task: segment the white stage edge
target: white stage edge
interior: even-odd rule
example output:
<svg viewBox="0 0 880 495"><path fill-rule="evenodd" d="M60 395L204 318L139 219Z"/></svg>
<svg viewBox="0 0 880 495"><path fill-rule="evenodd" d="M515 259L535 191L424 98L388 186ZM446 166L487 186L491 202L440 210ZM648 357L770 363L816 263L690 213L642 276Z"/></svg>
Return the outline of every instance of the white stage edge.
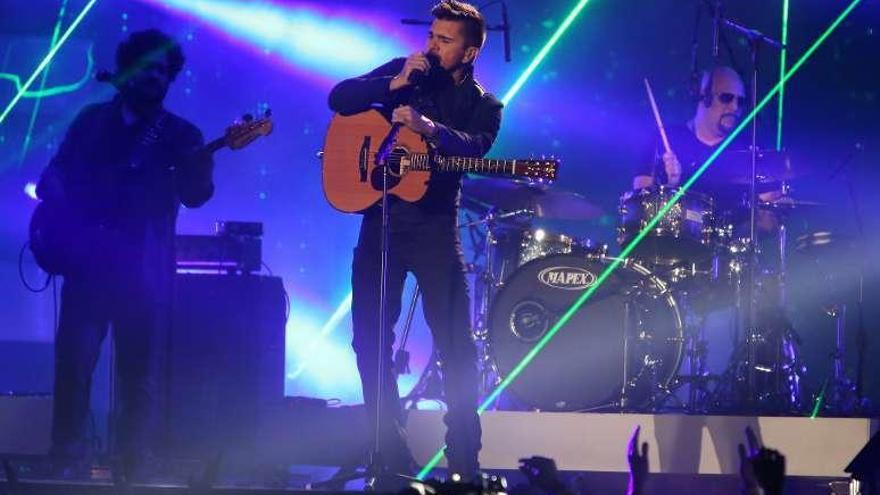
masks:
<svg viewBox="0 0 880 495"><path fill-rule="evenodd" d="M859 418L824 418L772 417L663 415L517 412L489 411L482 416L483 437L480 461L483 469L516 469L520 458L538 454L555 459L559 469L578 471L627 472L626 447L634 427L641 424L641 440L649 443L649 461L652 472L684 474L737 474L739 469L737 445L744 441L744 428L751 425L765 446L779 450L787 457L787 473L794 476L842 477L844 468L878 428L878 420ZM409 444L418 462L425 464L443 444L445 428L440 411L410 411L407 425Z"/></svg>

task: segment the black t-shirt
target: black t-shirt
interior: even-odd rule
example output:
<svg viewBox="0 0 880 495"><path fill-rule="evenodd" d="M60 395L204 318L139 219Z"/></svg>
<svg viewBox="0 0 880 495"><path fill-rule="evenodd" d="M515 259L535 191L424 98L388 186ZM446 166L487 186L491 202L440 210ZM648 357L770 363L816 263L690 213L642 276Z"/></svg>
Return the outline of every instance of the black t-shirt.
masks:
<svg viewBox="0 0 880 495"><path fill-rule="evenodd" d="M71 125L58 151L42 175L37 188L38 196L47 201L63 201L64 209L83 237L93 242L88 259L79 259L80 265L94 261L105 271L123 279L119 286L149 296L169 281L174 269L174 240L176 220L180 203L197 208L213 195L212 162L210 155L191 153L203 144L202 134L195 126L182 118L164 110L153 120L126 125L122 116L122 101L118 95L112 101L91 105L82 110ZM52 183L60 184L64 198L52 197ZM83 269L83 275L99 277L103 274ZM98 225L108 233L97 234Z"/></svg>
<svg viewBox="0 0 880 495"><path fill-rule="evenodd" d="M716 215L733 216L741 213L747 203L748 185L741 179L745 175L741 169L748 164L747 153L741 151L744 147L735 139L728 148L721 152L694 184L690 190L708 195L714 199ZM712 155L718 146L709 146L700 141L692 130L685 125L673 125L666 128L667 135L671 149L676 155L682 167L682 175L679 185L683 185ZM652 176L657 184L667 184L668 180L662 158L664 150L662 143L659 139L647 159L636 168L634 176Z"/></svg>

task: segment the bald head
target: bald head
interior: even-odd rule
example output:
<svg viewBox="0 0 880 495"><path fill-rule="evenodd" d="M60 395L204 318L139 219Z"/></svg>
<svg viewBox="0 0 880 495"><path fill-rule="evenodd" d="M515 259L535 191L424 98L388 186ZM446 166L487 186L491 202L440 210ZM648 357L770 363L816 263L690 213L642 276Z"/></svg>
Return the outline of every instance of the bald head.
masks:
<svg viewBox="0 0 880 495"><path fill-rule="evenodd" d="M701 90L700 99L694 119L695 127L700 131L698 136L720 140L727 136L734 129L742 115L745 102L745 91L743 82L738 73L730 67L720 66L704 72L700 86Z"/></svg>

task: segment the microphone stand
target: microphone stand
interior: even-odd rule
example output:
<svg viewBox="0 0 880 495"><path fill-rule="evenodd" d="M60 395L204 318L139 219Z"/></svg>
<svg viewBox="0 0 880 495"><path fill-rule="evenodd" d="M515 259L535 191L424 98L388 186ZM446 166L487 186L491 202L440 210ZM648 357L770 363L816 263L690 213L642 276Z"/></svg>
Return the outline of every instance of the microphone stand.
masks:
<svg viewBox="0 0 880 495"><path fill-rule="evenodd" d="M756 366L759 336L756 326L757 320L757 307L755 295L758 254L757 208L758 203L757 182L757 161L758 157L757 138L757 119L753 117L751 125L749 200L749 241L751 262L748 271L747 306L745 324L746 347L747 351L746 404L750 409L761 403L757 394L757 383ZM713 5L709 0L703 0L710 6L714 19L712 52L717 63L719 52L719 40L722 26L732 30L749 41L752 68L751 81L751 109L757 108L758 76L759 76L758 65L759 48L762 43L781 50L785 45L755 30L748 28L737 22L724 17L722 11L722 0L716 0Z"/></svg>
<svg viewBox="0 0 880 495"><path fill-rule="evenodd" d="M378 349L376 371L375 431L366 466L362 473L351 468L355 466L345 466L328 480L312 484L310 488L321 490L343 490L346 482L361 478L365 479L365 491L375 491L379 477L385 473L387 467L382 457L381 442L382 408L382 392L385 385L385 372L384 368L387 339L387 286L389 267L390 229L389 192L389 173L387 161L392 151L401 127L401 123L394 123L377 150L375 161L377 166L382 169L382 190L380 206L382 219L380 248L381 258ZM392 369L392 376L397 376Z"/></svg>
<svg viewBox="0 0 880 495"><path fill-rule="evenodd" d="M343 489L346 482L361 478L365 480L365 491L375 491L379 477L385 474L402 477L407 477L399 473L386 473L387 467L382 456L381 442L382 410L382 397L386 379L384 367L388 333L387 308L390 244L390 215L389 192L390 173L388 162L402 126L400 123L393 123L376 152L375 163L382 172L382 185L380 206L381 212L380 257L379 329L376 374L375 430L367 464L363 472L352 472L345 470L325 481L312 484L312 489ZM413 91L418 92L419 86L410 75L410 80L415 86ZM397 374L392 368L392 375L396 380Z"/></svg>

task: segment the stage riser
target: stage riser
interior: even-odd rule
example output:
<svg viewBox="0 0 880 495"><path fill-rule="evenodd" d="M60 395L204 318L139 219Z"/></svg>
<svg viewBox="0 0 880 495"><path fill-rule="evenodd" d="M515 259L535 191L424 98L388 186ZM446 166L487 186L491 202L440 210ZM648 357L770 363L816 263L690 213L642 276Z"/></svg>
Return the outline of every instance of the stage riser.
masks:
<svg viewBox="0 0 880 495"><path fill-rule="evenodd" d="M641 439L650 443L649 458L653 472L671 474L734 474L738 472L737 444L743 441L743 429L749 425L759 434L765 445L782 451L787 457L787 471L794 476L844 477L843 468L878 428L878 420L851 418L809 418L551 413L489 411L482 416L483 448L479 459L485 469L516 469L520 458L532 455L542 455L555 459L559 468L566 471L627 472L624 450L633 428L642 425ZM363 451L366 434L362 408L281 410L264 417L256 444L244 449L267 461L303 464L331 465L357 461ZM50 396L0 397L0 454L39 455L48 451L52 401ZM424 463L442 446L445 429L440 411L410 411L408 420L409 442L417 461ZM236 445L233 451L245 446Z"/></svg>
<svg viewBox="0 0 880 495"><path fill-rule="evenodd" d="M679 494L728 495L741 492L741 482L737 476L687 475L661 475L652 476L646 488L646 494ZM120 493L118 489L108 484L82 484L35 482L23 481L13 490L16 495L112 495ZM581 485L590 493L612 494L625 493L627 484L627 475L620 473L561 473L562 478L571 486ZM786 495L830 495L829 483L834 480L827 478L807 478L791 477L786 480ZM235 487L222 487L214 489L200 490L200 494L245 495L306 495L316 493L312 491ZM127 492L133 495L183 495L194 493L191 489L180 486L169 486L134 486ZM517 479L518 473L498 472L507 478L510 486L523 481ZM335 492L330 491L321 491L322 495L345 495L364 492L360 491ZM0 482L0 493L12 493L6 483ZM393 495L389 493L373 492L377 495ZM575 478L581 478L576 483Z"/></svg>
<svg viewBox="0 0 880 495"><path fill-rule="evenodd" d="M628 470L625 449L635 425L641 425L641 439L650 443L649 460L653 472L672 474L737 474L739 469L737 444L745 441L743 433L746 426L752 427L766 446L778 449L786 455L788 473L795 476L841 477L847 464L878 428L878 421L869 419L766 417L658 415L510 412L486 412L482 417L483 435L480 462L485 469L516 469L520 458L532 455L541 455L555 459L560 469L574 471L624 472ZM444 428L441 411L413 411L408 420L409 442L417 461L425 463L443 443Z"/></svg>

